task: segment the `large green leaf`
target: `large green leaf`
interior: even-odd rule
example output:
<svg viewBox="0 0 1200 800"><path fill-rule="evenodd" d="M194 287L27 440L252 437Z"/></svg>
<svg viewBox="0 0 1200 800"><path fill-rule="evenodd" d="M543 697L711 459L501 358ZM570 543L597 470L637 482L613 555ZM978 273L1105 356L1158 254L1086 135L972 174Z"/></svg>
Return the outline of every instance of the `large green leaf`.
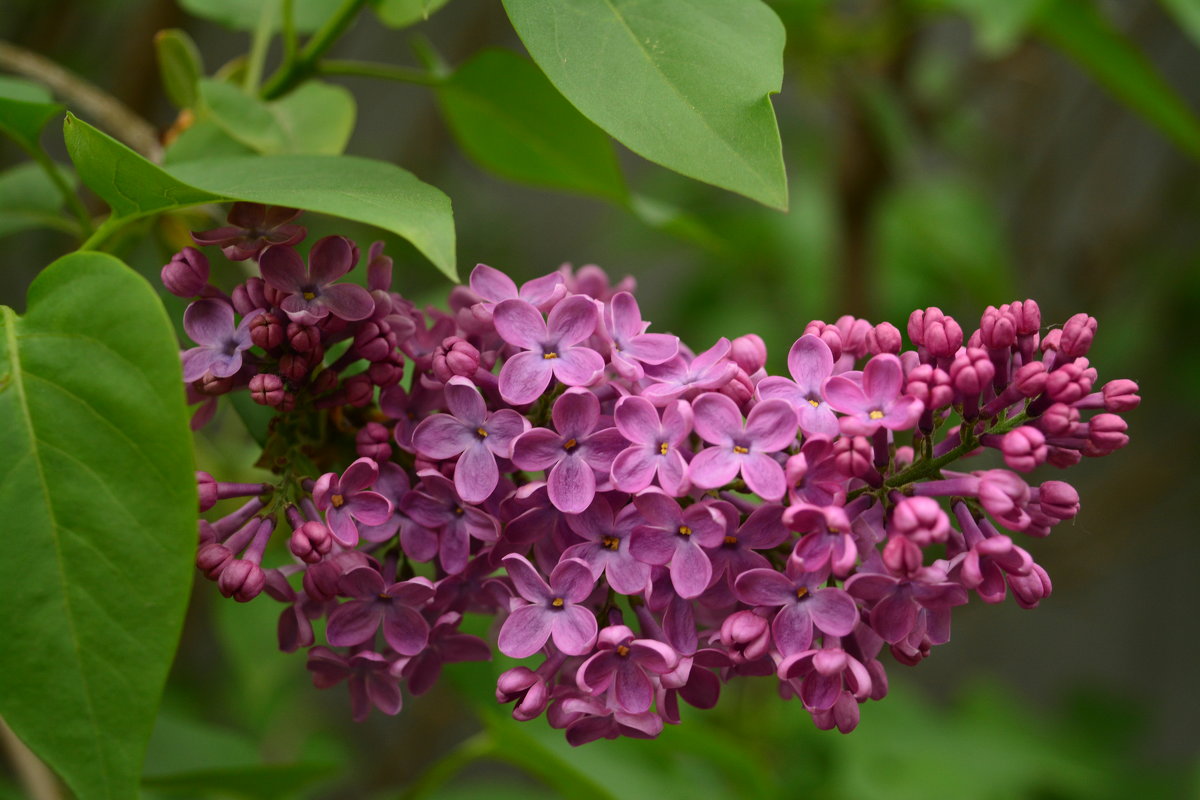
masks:
<svg viewBox="0 0 1200 800"><path fill-rule="evenodd" d="M63 106L53 103L50 93L41 86L19 79L0 76L0 133L9 136L27 151L32 152L39 148L39 138L42 130L49 121L64 110Z"/></svg>
<svg viewBox="0 0 1200 800"><path fill-rule="evenodd" d="M449 0L370 0L377 15L382 22L390 27L397 28L402 28L425 20L446 4Z"/></svg>
<svg viewBox="0 0 1200 800"><path fill-rule="evenodd" d="M275 3L272 31L280 28L282 0L179 0L180 5L191 14L220 23L236 30L250 31L256 29L260 23L265 2ZM340 6L340 0L293 0L293 19L296 30L303 33L316 30Z"/></svg>
<svg viewBox="0 0 1200 800"><path fill-rule="evenodd" d="M0 714L32 749L58 771L80 798L126 798L134 796L157 705L180 632L193 572L196 506L192 448L174 331L152 287L111 255L83 251L52 263L30 286L25 316L0 306L0 513L4 518L5 552L0 561L0 635L10 645L0 649Z"/></svg>
<svg viewBox="0 0 1200 800"><path fill-rule="evenodd" d="M1076 61L1115 96L1156 127L1179 147L1194 157L1200 157L1200 119L1180 96L1163 78L1143 54L1104 17L1094 3L1083 0L1046 0L1034 19L1034 28L1039 34Z"/></svg>
<svg viewBox="0 0 1200 800"><path fill-rule="evenodd" d="M278 101L266 103L230 83L207 79L200 81L200 93L205 105L201 121L211 118L230 138L262 154L299 154L312 153L337 155L342 152L353 130L356 108L352 93L342 87L319 82L308 82Z"/></svg>
<svg viewBox="0 0 1200 800"><path fill-rule="evenodd" d="M187 161L164 171L128 148L69 114L65 126L66 145L82 181L109 204L115 215L106 225L109 233L116 224L150 214L198 204L239 200L307 209L374 225L406 238L447 276L456 281L454 225L449 197L393 164L349 156L313 155L241 156Z"/></svg>
<svg viewBox="0 0 1200 800"><path fill-rule="evenodd" d="M501 176L533 184L596 195L620 203L627 195L610 139L572 107L532 63L515 53L498 48L481 51L463 65L437 90L441 106L456 140L476 161Z"/></svg>
<svg viewBox="0 0 1200 800"><path fill-rule="evenodd" d="M556 0L503 0L508 15L532 57L562 94L591 120L636 153L680 173L745 195L775 208L787 207L787 187L779 135L770 96L780 90L785 31L776 14L758 0Z"/></svg>
<svg viewBox="0 0 1200 800"><path fill-rule="evenodd" d="M63 196L46 171L38 163L26 162L0 173L0 238L24 230L46 227L77 232L76 224L62 214ZM74 185L74 174L69 170L55 165L67 186Z"/></svg>

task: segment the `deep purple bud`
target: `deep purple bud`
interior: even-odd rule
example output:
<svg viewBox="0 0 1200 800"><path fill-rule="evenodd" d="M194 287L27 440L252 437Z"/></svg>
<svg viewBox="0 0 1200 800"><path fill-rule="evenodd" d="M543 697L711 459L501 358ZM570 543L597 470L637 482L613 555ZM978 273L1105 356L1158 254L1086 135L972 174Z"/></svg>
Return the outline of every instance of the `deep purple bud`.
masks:
<svg viewBox="0 0 1200 800"><path fill-rule="evenodd" d="M283 326L273 315L266 313L261 313L251 321L250 330L251 339L255 345L265 350L274 350L283 344L285 333Z"/></svg>
<svg viewBox="0 0 1200 800"><path fill-rule="evenodd" d="M1064 469L1072 467L1078 464L1082 459L1082 454L1079 450L1053 446L1048 448L1047 463L1060 469Z"/></svg>
<svg viewBox="0 0 1200 800"><path fill-rule="evenodd" d="M1134 409L1139 405L1138 384L1132 380L1124 379L1118 379L1106 383L1102 390L1103 401L1105 410L1109 412L1120 413Z"/></svg>
<svg viewBox="0 0 1200 800"><path fill-rule="evenodd" d="M307 521L298 527L293 533L289 540L289 549L298 558L310 564L314 564L331 551L333 542L332 535L324 523L317 521Z"/></svg>
<svg viewBox="0 0 1200 800"><path fill-rule="evenodd" d="M343 383L343 390L345 394L345 403L357 407L363 407L369 404L374 396L374 386L369 377L365 373L360 373L347 378Z"/></svg>
<svg viewBox="0 0 1200 800"><path fill-rule="evenodd" d="M432 367L434 374L441 382L445 383L455 376L473 378L480 365L480 352L471 344L457 335L445 338L433 352Z"/></svg>
<svg viewBox="0 0 1200 800"><path fill-rule="evenodd" d="M390 459L392 451L390 445L391 433L387 427L377 422L368 422L363 428L359 430L355 437L356 451L359 456L369 458L379 462L384 462Z"/></svg>
<svg viewBox="0 0 1200 800"><path fill-rule="evenodd" d="M1063 325L1059 346L1060 351L1068 358L1076 358L1086 355L1091 345L1097 329L1097 321L1085 313L1076 313Z"/></svg>
<svg viewBox="0 0 1200 800"><path fill-rule="evenodd" d="M303 353L309 353L317 350L321 345L321 333L317 328L292 321L287 324L287 336L289 343L293 350Z"/></svg>
<svg viewBox="0 0 1200 800"><path fill-rule="evenodd" d="M992 350L1001 350L1010 348L1016 344L1017 334L1015 322L1012 316L1004 310L998 309L992 306L988 306L981 318L979 333L980 342L982 346Z"/></svg>
<svg viewBox="0 0 1200 800"><path fill-rule="evenodd" d="M1021 472L1028 472L1046 461L1048 453L1044 436L1040 430L1026 424L1013 430L1000 437L999 446L1006 464L1011 468Z"/></svg>
<svg viewBox="0 0 1200 800"><path fill-rule="evenodd" d="M188 246L173 256L170 262L162 268L160 276L163 284L172 294L187 299L197 296L203 291L208 282L210 270L207 257L197 249Z"/></svg>
<svg viewBox="0 0 1200 800"><path fill-rule="evenodd" d="M735 663L757 660L768 653L770 642L770 626L765 618L749 610L742 610L729 615L722 624L720 630L720 638L722 643L728 650Z"/></svg>
<svg viewBox="0 0 1200 800"><path fill-rule="evenodd" d="M225 566L233 560L233 553L224 545L213 542L209 542L199 547L196 558L196 565L209 579L214 580L218 578Z"/></svg>
<svg viewBox="0 0 1200 800"><path fill-rule="evenodd" d="M868 333L866 342L869 354L876 355L886 353L899 354L902 346L902 338L899 329L895 326L888 322L881 322Z"/></svg>
<svg viewBox="0 0 1200 800"><path fill-rule="evenodd" d="M303 590L307 596L317 602L326 602L333 599L337 594L339 580L343 570L341 565L336 563L337 557L313 563L304 573L303 580Z"/></svg>
<svg viewBox="0 0 1200 800"><path fill-rule="evenodd" d="M542 677L526 667L520 666L506 671L498 677L495 695L499 703L517 702L512 712L515 720L522 721L529 721L540 715L546 708L550 699L550 691Z"/></svg>
<svg viewBox="0 0 1200 800"><path fill-rule="evenodd" d="M367 268L367 288L372 291L387 291L391 288L392 278L393 260L389 257L382 254L383 242L375 242L370 247L368 256L369 260Z"/></svg>
<svg viewBox="0 0 1200 800"><path fill-rule="evenodd" d="M203 394L210 396L217 396L225 394L232 390L233 386L233 376L225 378L218 378L207 372L205 376L193 383L196 389Z"/></svg>
<svg viewBox="0 0 1200 800"><path fill-rule="evenodd" d="M1118 415L1107 413L1102 413L1094 416L1088 421L1088 436L1089 444L1094 452L1085 451L1085 455L1105 455L1125 446L1128 442L1127 423Z"/></svg>
<svg viewBox="0 0 1200 800"><path fill-rule="evenodd" d="M354 346L361 357L371 362L377 362L386 359L395 345L389 342L387 336L388 330L385 323L367 322L359 323L360 325L354 339Z"/></svg>
<svg viewBox="0 0 1200 800"><path fill-rule="evenodd" d="M759 335L751 333L732 339L729 357L743 370L750 375L764 367L767 357L767 349L765 343Z"/></svg>
<svg viewBox="0 0 1200 800"><path fill-rule="evenodd" d="M1064 521L1075 517L1080 509L1080 501L1077 491L1069 483L1053 480L1042 483L1038 490L1038 503L1042 512L1053 519Z"/></svg>
<svg viewBox="0 0 1200 800"><path fill-rule="evenodd" d="M314 378L312 390L314 394L320 395L333 390L337 387L340 376L335 369L327 368L320 371Z"/></svg>
<svg viewBox="0 0 1200 800"><path fill-rule="evenodd" d="M265 294L266 284L261 277L251 277L233 290L231 297L234 308L240 315L245 316L257 310L268 308L275 304L268 301Z"/></svg>
<svg viewBox="0 0 1200 800"><path fill-rule="evenodd" d="M300 354L286 354L280 358L278 368L279 374L288 380L294 383L299 383L307 376L311 366L309 359L305 356Z"/></svg>
<svg viewBox="0 0 1200 800"><path fill-rule="evenodd" d="M252 400L261 405L276 407L282 403L285 395L285 388L283 380L279 375L268 373L260 373L255 375L250 379L248 387Z"/></svg>
<svg viewBox="0 0 1200 800"><path fill-rule="evenodd" d="M215 505L219 498L217 481L208 473L203 471L195 471L198 493L199 501L199 511L202 512L206 511Z"/></svg>
<svg viewBox="0 0 1200 800"><path fill-rule="evenodd" d="M369 379L374 385L384 387L393 385L399 382L403 376L403 369L402 364L398 364L387 361L382 361L371 364L366 373Z"/></svg>
<svg viewBox="0 0 1200 800"><path fill-rule="evenodd" d="M232 597L239 602L248 602L256 597L262 590L265 584L266 577L264 572L258 564L246 559L235 559L226 565L222 570L218 579L218 588L225 597Z"/></svg>

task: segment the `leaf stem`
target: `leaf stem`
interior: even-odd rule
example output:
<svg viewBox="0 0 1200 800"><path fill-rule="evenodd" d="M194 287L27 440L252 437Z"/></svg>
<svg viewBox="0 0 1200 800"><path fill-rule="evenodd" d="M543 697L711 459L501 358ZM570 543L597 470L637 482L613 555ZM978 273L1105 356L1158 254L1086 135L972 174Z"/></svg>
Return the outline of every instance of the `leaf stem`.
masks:
<svg viewBox="0 0 1200 800"><path fill-rule="evenodd" d="M262 3L259 21L255 28L243 78L243 88L249 93L256 92L259 86L267 53L272 36L272 31L276 13L279 9L279 0L268 0Z"/></svg>
<svg viewBox="0 0 1200 800"><path fill-rule="evenodd" d="M364 61L350 60L330 60L321 61L317 69L321 75L350 75L368 77L404 83L433 86L443 82L442 78L431 73L418 69Z"/></svg>
<svg viewBox="0 0 1200 800"><path fill-rule="evenodd" d="M124 218L119 218L114 216L110 216L96 228L86 240L80 245L79 250L99 250L101 244L105 242L109 237L123 226L128 220Z"/></svg>
<svg viewBox="0 0 1200 800"><path fill-rule="evenodd" d="M67 206L74 215L79 224L78 234L83 238L90 236L93 231L93 224L90 216L76 192L63 177L57 164L39 147L25 150L48 176L63 198Z"/></svg>
<svg viewBox="0 0 1200 800"><path fill-rule="evenodd" d="M267 100L275 99L287 93L316 72L319 60L345 30L362 7L366 4L367 0L343 0L341 5L307 42L299 56L289 64L283 65L271 78L263 88L262 97Z"/></svg>

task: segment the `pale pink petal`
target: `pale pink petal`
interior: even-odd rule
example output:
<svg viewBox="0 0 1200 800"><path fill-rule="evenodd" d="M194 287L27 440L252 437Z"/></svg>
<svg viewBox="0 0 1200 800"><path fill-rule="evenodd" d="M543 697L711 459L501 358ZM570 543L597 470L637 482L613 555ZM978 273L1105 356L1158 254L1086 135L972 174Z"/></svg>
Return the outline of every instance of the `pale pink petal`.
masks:
<svg viewBox="0 0 1200 800"><path fill-rule="evenodd" d="M596 395L586 390L573 388L568 390L556 400L551 410L551 417L556 430L565 438L583 439L595 427L600 415L600 403Z"/></svg>
<svg viewBox="0 0 1200 800"><path fill-rule="evenodd" d="M794 343L788 354L788 368L796 384L804 394L809 394L819 392L822 382L833 373L834 360L831 349L820 337L812 334L805 334Z"/></svg>
<svg viewBox="0 0 1200 800"><path fill-rule="evenodd" d="M599 320L599 313L594 301L582 295L575 295L558 302L549 313L547 326L550 338L557 342L557 346L565 349L584 341L594 333Z"/></svg>
<svg viewBox="0 0 1200 800"><path fill-rule="evenodd" d="M511 357L504 363L499 376L499 389L504 401L514 405L523 405L534 401L544 393L554 373L551 364L552 359L544 359L541 354L530 351L523 351Z"/></svg>
<svg viewBox="0 0 1200 800"><path fill-rule="evenodd" d="M548 469L564 457L563 436L544 428L534 428L519 436L514 442L512 458L514 465L523 470L534 471Z"/></svg>
<svg viewBox="0 0 1200 800"><path fill-rule="evenodd" d="M825 381L822 387L822 394L830 406L835 410L845 414L852 414L865 413L872 408L861 387L849 378L843 375L836 375Z"/></svg>
<svg viewBox="0 0 1200 800"><path fill-rule="evenodd" d="M699 596L708 587L712 577L712 566L707 554L698 546L691 544L685 544L677 547L675 554L671 561L670 572L672 583L677 593L684 598L693 598Z"/></svg>
<svg viewBox="0 0 1200 800"><path fill-rule="evenodd" d="M765 500L772 501L781 499L786 491L786 481L783 469L776 461L769 456L762 453L751 453L741 458L741 472L749 488Z"/></svg>
<svg viewBox="0 0 1200 800"><path fill-rule="evenodd" d="M795 412L790 404L783 400L769 399L761 402L751 409L746 422L745 432L755 450L766 452L774 452L785 448L795 441L798 422Z"/></svg>
<svg viewBox="0 0 1200 800"><path fill-rule="evenodd" d="M495 457L483 442L477 441L464 449L461 456L455 466L454 479L456 489L461 498L467 503L480 503L487 499L495 489L499 481L499 472Z"/></svg>
<svg viewBox="0 0 1200 800"><path fill-rule="evenodd" d="M603 374L604 364L603 356L593 350L582 346L562 349L556 358L547 360L556 378L568 386L590 386Z"/></svg>
<svg viewBox="0 0 1200 800"><path fill-rule="evenodd" d="M727 484L735 478L741 468L741 460L727 447L712 447L701 451L693 458L688 468L688 477L693 484L702 489L718 488Z"/></svg>
<svg viewBox="0 0 1200 800"><path fill-rule="evenodd" d="M616 487L623 492L636 493L646 488L652 481L660 459L657 451L644 446L634 446L622 451L612 463L611 476Z"/></svg>
<svg viewBox="0 0 1200 800"><path fill-rule="evenodd" d="M898 396L904 383L903 369L897 356L885 353L873 357L867 364L863 371L863 393L875 408L881 408Z"/></svg>
<svg viewBox="0 0 1200 800"><path fill-rule="evenodd" d="M184 312L184 330L196 344L214 347L223 347L234 331L234 309L223 301L214 299L201 299L190 304Z"/></svg>
<svg viewBox="0 0 1200 800"><path fill-rule="evenodd" d="M728 445L743 431L742 416L735 402L725 395L713 392L700 394L692 403L694 418L694 430L703 440L716 445Z"/></svg>
<svg viewBox="0 0 1200 800"><path fill-rule="evenodd" d="M544 646L551 633L554 613L540 606L528 605L514 610L505 621L498 636L497 645L501 652L512 658L524 658L534 654Z"/></svg>
<svg viewBox="0 0 1200 800"><path fill-rule="evenodd" d="M495 327L501 338L509 344L529 350L538 350L538 358L541 358L540 348L547 338L547 326L540 313L532 305L522 300L510 299L496 304L493 316Z"/></svg>
<svg viewBox="0 0 1200 800"><path fill-rule="evenodd" d="M448 459L463 452L479 439L475 430L456 417L445 414L436 414L421 421L414 430L412 438L414 448L424 457L432 459Z"/></svg>
<svg viewBox="0 0 1200 800"><path fill-rule="evenodd" d="M486 403L480 393L472 382L465 378L456 375L451 377L443 389L447 409L453 415L469 425L476 427L482 426L487 415Z"/></svg>
<svg viewBox="0 0 1200 800"><path fill-rule="evenodd" d="M635 396L625 396L618 401L614 409L614 423L623 436L631 442L650 444L654 442L660 434L661 428L659 415L653 404L644 398Z"/></svg>
<svg viewBox="0 0 1200 800"><path fill-rule="evenodd" d="M627 341L622 352L627 357L651 365L664 363L674 357L679 351L679 339L675 335L652 333L645 333L637 336Z"/></svg>
<svg viewBox="0 0 1200 800"><path fill-rule="evenodd" d="M486 300L497 303L507 299L514 299L518 297L517 285L505 273L484 264L477 264L470 276L469 281L470 288L478 295Z"/></svg>
<svg viewBox="0 0 1200 800"><path fill-rule="evenodd" d="M584 607L574 605L548 613L551 619L554 643L559 650L568 655L586 655L595 644L598 628L595 616Z"/></svg>
<svg viewBox="0 0 1200 800"><path fill-rule="evenodd" d="M594 471L582 458L568 457L563 459L550 470L547 483L548 495L554 507L566 513L579 513L588 507L595 495L596 486Z"/></svg>

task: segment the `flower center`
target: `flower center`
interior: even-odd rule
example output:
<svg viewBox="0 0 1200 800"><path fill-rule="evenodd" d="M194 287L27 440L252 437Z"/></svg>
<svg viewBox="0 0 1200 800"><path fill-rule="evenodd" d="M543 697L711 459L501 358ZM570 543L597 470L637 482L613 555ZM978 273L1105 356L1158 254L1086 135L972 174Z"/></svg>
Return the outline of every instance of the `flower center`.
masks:
<svg viewBox="0 0 1200 800"><path fill-rule="evenodd" d="M693 533L692 529L686 525L680 525L677 531L679 535L687 537Z"/></svg>
<svg viewBox="0 0 1200 800"><path fill-rule="evenodd" d="M881 419L886 415L880 410L873 410L869 412L868 417L872 420L877 420Z"/></svg>
<svg viewBox="0 0 1200 800"><path fill-rule="evenodd" d="M749 448L740 445L736 445L733 447L733 451L738 454L749 454Z"/></svg>
<svg viewBox="0 0 1200 800"><path fill-rule="evenodd" d="M486 430L481 427L476 430L477 435L481 438L487 438L488 434Z"/></svg>
<svg viewBox="0 0 1200 800"><path fill-rule="evenodd" d="M731 547L736 545L738 541L737 537L733 535L728 535L724 537L723 544Z"/></svg>
<svg viewBox="0 0 1200 800"><path fill-rule="evenodd" d="M813 398L809 398L808 401L814 408L819 406L820 402L818 399Z"/></svg>
<svg viewBox="0 0 1200 800"><path fill-rule="evenodd" d="M807 587L799 587L796 592L797 599L803 599L808 593Z"/></svg>
<svg viewBox="0 0 1200 800"><path fill-rule="evenodd" d="M544 352L543 355L543 359L549 360L550 359L554 359L558 358L558 354L555 352Z"/></svg>
<svg viewBox="0 0 1200 800"><path fill-rule="evenodd" d="M669 445L666 441L659 444L659 451L660 455L664 456L668 454L669 450Z"/></svg>
<svg viewBox="0 0 1200 800"><path fill-rule="evenodd" d="M601 543L602 547L611 551L616 551L619 546L619 538L609 535L601 537Z"/></svg>
<svg viewBox="0 0 1200 800"><path fill-rule="evenodd" d="M455 516L462 516L466 511L460 506L455 506L454 510Z"/></svg>
<svg viewBox="0 0 1200 800"><path fill-rule="evenodd" d="M556 609L562 609L564 606L564 599L560 597L555 597L551 602L551 606Z"/></svg>
<svg viewBox="0 0 1200 800"><path fill-rule="evenodd" d="M345 504L345 499L343 495L339 494L333 494L330 499L331 504L335 508L340 508Z"/></svg>
<svg viewBox="0 0 1200 800"><path fill-rule="evenodd" d="M315 286L310 286L302 289L302 297L306 300L311 301L317 297L317 292Z"/></svg>
<svg viewBox="0 0 1200 800"><path fill-rule="evenodd" d="M576 439L572 438L566 441L563 445L563 450L569 452L578 446L578 443Z"/></svg>
<svg viewBox="0 0 1200 800"><path fill-rule="evenodd" d="M616 654L621 657L627 657L630 652L630 648L625 645L619 645L616 649Z"/></svg>

